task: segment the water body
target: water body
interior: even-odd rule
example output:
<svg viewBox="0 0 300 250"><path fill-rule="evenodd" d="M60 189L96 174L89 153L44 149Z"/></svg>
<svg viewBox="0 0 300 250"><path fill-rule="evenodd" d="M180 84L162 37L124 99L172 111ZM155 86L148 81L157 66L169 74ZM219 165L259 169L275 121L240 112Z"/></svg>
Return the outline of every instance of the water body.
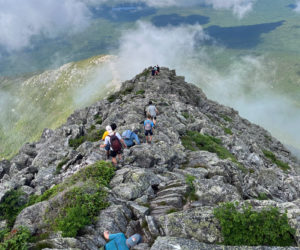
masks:
<svg viewBox="0 0 300 250"><path fill-rule="evenodd" d="M92 13L94 18L104 18L110 21L115 22L134 22L143 17L144 17L155 14L156 13L156 9L148 6L144 4L133 4L129 5L121 4L113 7L105 5L104 5L100 7L92 8L90 9Z"/></svg>
<svg viewBox="0 0 300 250"><path fill-rule="evenodd" d="M160 27L164 27L170 25L174 26L178 26L182 24L190 24L192 25L197 23L201 24L205 24L209 23L209 17L199 15L195 15L183 16L173 13L175 14L163 15L159 15L152 18L151 21L155 26Z"/></svg>
<svg viewBox="0 0 300 250"><path fill-rule="evenodd" d="M211 26L205 29L206 32L219 43L228 48L235 49L252 49L256 47L261 41L261 34L270 32L274 30L280 26L285 22L284 20L276 22L251 25L245 25L243 26L229 27Z"/></svg>
<svg viewBox="0 0 300 250"><path fill-rule="evenodd" d="M296 9L297 5L295 4L290 4L288 5L287 6L287 7L292 9Z"/></svg>

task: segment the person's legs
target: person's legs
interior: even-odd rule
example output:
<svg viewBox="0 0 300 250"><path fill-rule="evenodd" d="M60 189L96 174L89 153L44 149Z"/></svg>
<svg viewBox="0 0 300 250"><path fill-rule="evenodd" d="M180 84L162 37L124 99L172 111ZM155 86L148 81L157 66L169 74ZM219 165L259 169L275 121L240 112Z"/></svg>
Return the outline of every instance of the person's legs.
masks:
<svg viewBox="0 0 300 250"><path fill-rule="evenodd" d="M115 167L117 165L117 161L116 157L112 157L112 162Z"/></svg>
<svg viewBox="0 0 300 250"><path fill-rule="evenodd" d="M150 137L149 143L151 143L152 139L152 138L153 133L151 129L149 132L150 134L149 138Z"/></svg>
<svg viewBox="0 0 300 250"><path fill-rule="evenodd" d="M113 151L111 151L110 154L112 158L112 162L115 167L117 164L117 158L116 160L117 153Z"/></svg>

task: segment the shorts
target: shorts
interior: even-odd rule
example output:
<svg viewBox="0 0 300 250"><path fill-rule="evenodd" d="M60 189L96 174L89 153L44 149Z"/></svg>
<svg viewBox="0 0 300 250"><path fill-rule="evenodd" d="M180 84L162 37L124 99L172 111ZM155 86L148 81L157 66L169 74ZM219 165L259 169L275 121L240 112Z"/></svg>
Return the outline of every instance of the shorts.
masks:
<svg viewBox="0 0 300 250"><path fill-rule="evenodd" d="M151 119L156 120L156 116L151 116Z"/></svg>
<svg viewBox="0 0 300 250"><path fill-rule="evenodd" d="M108 151L110 150L110 145L108 143L105 147L105 150Z"/></svg>
<svg viewBox="0 0 300 250"><path fill-rule="evenodd" d="M153 133L152 130L145 130L145 136L148 136L149 133L152 137Z"/></svg>
<svg viewBox="0 0 300 250"><path fill-rule="evenodd" d="M122 150L115 152L117 151L112 151L111 149L110 154L110 156L114 158L115 157L120 154L122 154Z"/></svg>

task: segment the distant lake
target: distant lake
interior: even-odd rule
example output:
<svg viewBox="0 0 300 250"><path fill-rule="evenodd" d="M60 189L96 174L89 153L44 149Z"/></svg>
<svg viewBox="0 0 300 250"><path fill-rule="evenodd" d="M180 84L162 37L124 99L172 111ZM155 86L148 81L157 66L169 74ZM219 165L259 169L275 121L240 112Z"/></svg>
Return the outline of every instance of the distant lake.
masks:
<svg viewBox="0 0 300 250"><path fill-rule="evenodd" d="M151 7L149 7L145 4L141 3L142 4L129 4L131 5L120 4L113 7L105 5L101 6L102 7L91 8L91 11L95 19L96 18L104 18L110 21L115 22L134 22L141 18L151 15L152 15L156 13L156 9Z"/></svg>
<svg viewBox="0 0 300 250"><path fill-rule="evenodd" d="M162 27L170 25L174 26L178 26L182 24L190 24L192 25L197 23L201 24L205 24L209 23L209 17L199 15L195 15L183 16L176 14L171 14L167 15L159 15L152 18L151 21L154 25L158 27Z"/></svg>
<svg viewBox="0 0 300 250"><path fill-rule="evenodd" d="M284 20L276 22L259 24L253 25L249 25L230 27L211 26L205 29L205 31L219 43L229 48L236 49L251 49L257 46L261 41L261 34L270 32L274 30L285 22Z"/></svg>

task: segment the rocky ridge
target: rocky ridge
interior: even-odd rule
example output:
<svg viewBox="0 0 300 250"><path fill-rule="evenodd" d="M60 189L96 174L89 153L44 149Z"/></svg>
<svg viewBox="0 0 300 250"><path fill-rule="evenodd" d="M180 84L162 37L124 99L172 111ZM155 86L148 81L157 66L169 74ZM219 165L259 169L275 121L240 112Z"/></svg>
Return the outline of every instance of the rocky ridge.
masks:
<svg viewBox="0 0 300 250"><path fill-rule="evenodd" d="M112 180L108 189L110 206L100 212L95 223L84 228L80 235L74 238L62 237L60 233L50 233L49 237L40 242L49 244L55 249L97 249L105 244L102 234L105 229L113 233L122 231L128 236L137 230L143 234L144 242L133 249L224 249L216 244L223 241L218 220L214 216L213 211L221 202L238 201L242 204L249 203L257 210L271 206L287 212L290 225L296 229L296 243L300 245L300 176L295 172L296 163L288 150L266 130L240 117L237 111L207 99L204 93L197 87L184 81L184 77L177 76L174 70L163 68L158 76L152 77L148 68L132 79L123 83L120 91L111 96L73 114L68 119L67 123L55 130L45 129L39 142L25 144L17 155L10 161L0 161L0 201L11 189L19 189L23 191L26 199L33 195L41 195L54 185L61 183L81 169L94 163L105 159L105 152L99 149L100 141L86 141L76 148L70 146L70 141L88 134L92 130L102 129L114 121L117 125L120 132L129 129L137 129L139 137L144 141L143 128L144 112L149 100L153 101L160 112L158 116L152 144L142 143L124 151L124 159ZM27 207L20 212L13 227L26 226L34 236L45 231L44 219L50 207L60 199L60 195ZM218 139L234 158L225 158L204 150L192 150L184 147L183 138L190 131L195 131ZM197 200L187 199L191 187L185 178L193 175L192 182ZM265 152L272 152L273 156L288 167L283 170ZM262 193L268 200L258 200ZM229 246L225 249L243 249ZM254 246L246 249L259 249ZM282 249L277 247L263 249ZM6 225L3 220L0 225Z"/></svg>

